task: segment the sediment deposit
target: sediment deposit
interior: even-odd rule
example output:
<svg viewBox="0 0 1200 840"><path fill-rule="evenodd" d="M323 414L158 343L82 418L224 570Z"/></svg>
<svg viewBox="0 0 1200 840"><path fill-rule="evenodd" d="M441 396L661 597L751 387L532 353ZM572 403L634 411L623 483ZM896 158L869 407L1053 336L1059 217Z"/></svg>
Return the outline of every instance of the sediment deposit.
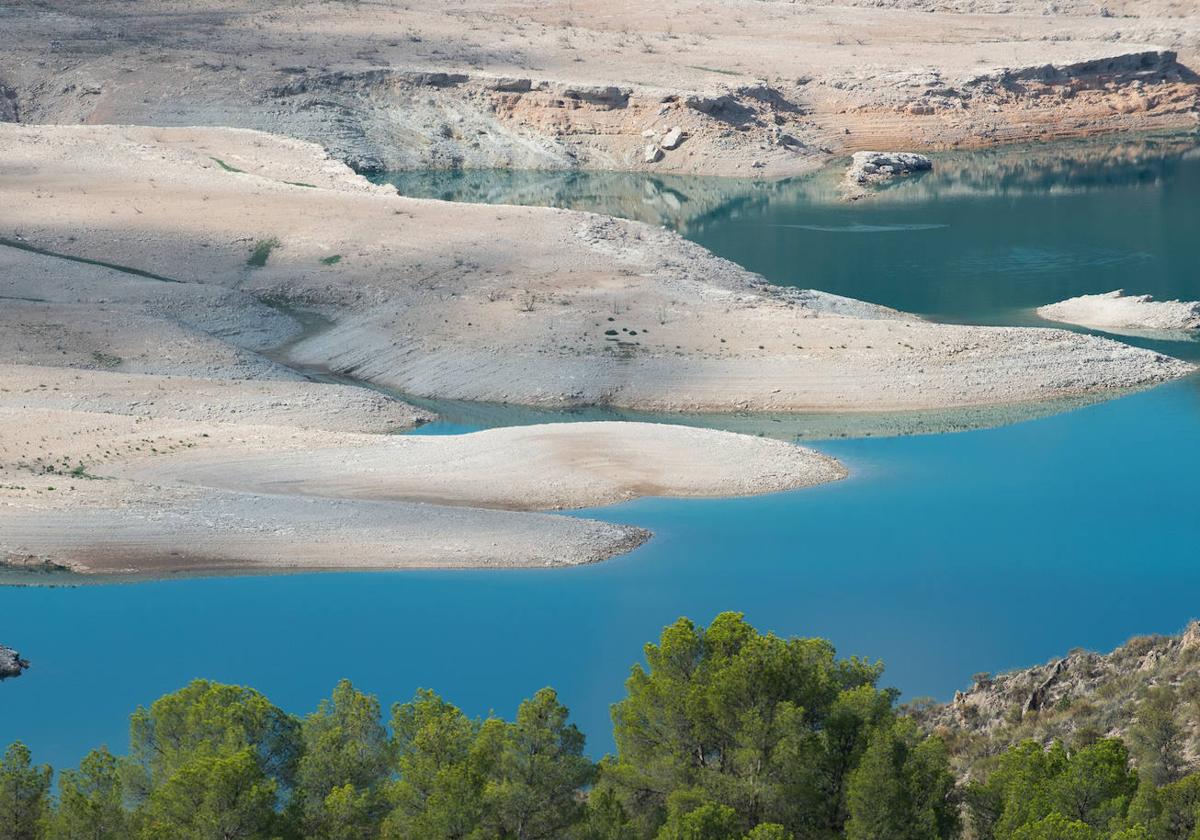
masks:
<svg viewBox="0 0 1200 840"><path fill-rule="evenodd" d="M1102 331L1167 334L1171 335L1194 336L1200 328L1200 302L1175 300L1157 301L1150 295L1128 295L1122 289L1106 293L1080 296L1037 308L1037 314L1046 320L1072 324Z"/></svg>

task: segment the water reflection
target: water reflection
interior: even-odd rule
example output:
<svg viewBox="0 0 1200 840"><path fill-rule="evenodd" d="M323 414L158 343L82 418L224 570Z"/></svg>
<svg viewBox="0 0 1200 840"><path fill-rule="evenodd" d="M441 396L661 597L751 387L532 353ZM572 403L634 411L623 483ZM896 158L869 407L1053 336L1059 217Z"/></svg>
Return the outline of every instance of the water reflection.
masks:
<svg viewBox="0 0 1200 840"><path fill-rule="evenodd" d="M853 438L948 433L995 427L1051 415L1103 401L1107 396L1094 395L1015 405L959 408L936 411L915 411L843 413L777 413L755 412L711 414L697 413L656 413L606 407L555 409L503 404L417 398L400 394L403 399L438 414L438 419L408 434L460 434L493 427L546 423L614 420L666 423L716 429L792 441L814 441Z"/></svg>
<svg viewBox="0 0 1200 840"><path fill-rule="evenodd" d="M1200 160L1197 135L1182 135L1020 147L935 156L935 170L920 179L904 180L864 201L844 201L837 168L785 182L612 173L479 171L394 174L387 178L404 194L453 200L544 205L601 212L666 226L778 284L817 289L874 302L948 322L1053 326L1032 314L1035 307L1080 295L1123 289L1164 299L1200 299L1200 251L1194 248L1196 195L1200 194ZM1181 344L1161 335L1124 337L1131 343L1187 358L1200 359L1200 343Z"/></svg>

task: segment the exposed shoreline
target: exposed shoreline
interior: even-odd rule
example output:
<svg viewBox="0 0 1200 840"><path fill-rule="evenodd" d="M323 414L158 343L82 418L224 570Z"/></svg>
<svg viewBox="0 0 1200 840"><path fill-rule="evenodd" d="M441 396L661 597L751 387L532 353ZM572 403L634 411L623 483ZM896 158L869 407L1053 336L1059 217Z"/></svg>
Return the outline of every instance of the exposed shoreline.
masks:
<svg viewBox="0 0 1200 840"><path fill-rule="evenodd" d="M10 166L29 174L7 179L6 199L23 207L21 235L46 249L124 263L185 281L154 289L156 311L177 309L194 296L240 297L246 305L221 312L222 352L246 374L278 376L238 354L263 352L297 338L298 326L278 312L248 320L264 299L316 311L333 326L289 344L288 365L320 367L418 397L565 407L599 405L662 411L844 412L920 410L1033 402L1134 388L1183 375L1191 366L1112 342L1058 330L934 324L879 306L817 292L776 287L672 233L605 217L539 208L463 205L404 198L362 180L311 146L244 131L80 127L0 128L8 136ZM247 255L257 240L279 243L263 267L247 270ZM206 337L213 334L211 303L185 315ZM46 317L37 303L10 306L23 323ZM245 172L229 174L211 162L216 151ZM25 271L62 269L10 255ZM324 188L298 188L276 179L305 179ZM507 239L516 230L536 232L536 239ZM49 361L27 351L24 363ZM142 216L149 208L156 220L150 228Z"/></svg>
<svg viewBox="0 0 1200 840"><path fill-rule="evenodd" d="M837 462L789 444L695 428L626 422L519 426L458 438L404 439L382 434L429 418L390 393L556 407L599 405L645 410L838 414L1040 406L1050 401L1096 399L1186 375L1192 365L1114 342L1059 330L944 325L834 294L776 287L678 236L638 224L580 212L411 200L369 183L310 144L244 130L0 125L0 201L21 211L0 235L36 249L0 248L0 354L9 390L0 394L0 423L10 444L0 459L0 550L15 566L31 562L114 576L265 570L541 567L595 562L633 549L649 536L643 529L533 511L596 506L644 495L743 495L809 486L845 476ZM381 390L311 381L311 368L321 368Z"/></svg>
<svg viewBox="0 0 1200 840"><path fill-rule="evenodd" d="M330 398L366 396L366 412L358 421L344 402L333 415L301 409L294 397L248 406L213 398L262 386L257 383L142 376L65 369L5 366L0 410L0 553L13 568L57 566L83 573L126 575L251 570L538 567L587 564L629 551L650 536L643 529L537 512L598 506L646 495L715 496L753 494L799 488L842 478L846 472L835 460L786 443L717 431L635 423L529 425L468 435L403 437L381 433L373 391L305 382L302 390ZM132 383L145 390L134 411L122 404L121 391Z"/></svg>

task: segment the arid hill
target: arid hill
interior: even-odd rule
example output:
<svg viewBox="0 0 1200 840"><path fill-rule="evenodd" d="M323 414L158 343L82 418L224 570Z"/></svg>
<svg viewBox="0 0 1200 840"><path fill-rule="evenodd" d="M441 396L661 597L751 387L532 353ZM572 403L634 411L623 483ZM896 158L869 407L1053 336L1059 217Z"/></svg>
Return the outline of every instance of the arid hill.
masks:
<svg viewBox="0 0 1200 840"><path fill-rule="evenodd" d="M437 167L580 168L775 177L813 170L837 156L864 149L976 147L1014 141L1195 125L1200 28L1196 2L1043 2L1036 0L841 2L758 0L671 0L649 5L620 0L577 0L568 4L508 0L408 3L391 0L150 0L116 3L105 0L12 0L0 4L0 121L251 127L318 142L358 169Z"/></svg>
<svg viewBox="0 0 1200 840"><path fill-rule="evenodd" d="M1069 743L1109 736L1128 736L1137 752L1152 713L1178 731L1175 743L1182 769L1200 769L1200 727L1193 709L1200 694L1200 622L1193 622L1178 636L1137 636L1108 654L1077 649L1045 664L996 675L978 673L970 690L957 692L952 702L944 704L919 704L910 711L927 729L945 736L960 771L968 773L1008 747L1027 738L1048 744L1059 738Z"/></svg>

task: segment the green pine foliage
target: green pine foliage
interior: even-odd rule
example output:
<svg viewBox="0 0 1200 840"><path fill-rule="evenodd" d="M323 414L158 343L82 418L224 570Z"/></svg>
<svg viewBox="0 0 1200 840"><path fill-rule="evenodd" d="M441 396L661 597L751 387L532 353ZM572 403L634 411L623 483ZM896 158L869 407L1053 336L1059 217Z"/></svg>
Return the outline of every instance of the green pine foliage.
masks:
<svg viewBox="0 0 1200 840"><path fill-rule="evenodd" d="M34 765L29 749L17 742L0 758L0 840L633 840L1200 840L1200 775L1184 775L1168 695L1151 697L1135 733L1138 767L1119 739L1095 739L1077 744L1022 742L993 757L965 783L956 784L944 744L895 711L896 691L879 687L882 665L858 658L842 659L826 641L760 634L737 613L724 613L705 628L681 618L644 650L645 662L632 667L624 698L612 707L616 753L595 764L584 755L584 739L553 689L543 689L519 706L514 720L472 717L428 689L392 707L386 721L379 701L343 680L313 714L297 719L251 689L199 680L132 714L128 754L120 758L101 747L58 776L54 793L51 768Z"/></svg>

